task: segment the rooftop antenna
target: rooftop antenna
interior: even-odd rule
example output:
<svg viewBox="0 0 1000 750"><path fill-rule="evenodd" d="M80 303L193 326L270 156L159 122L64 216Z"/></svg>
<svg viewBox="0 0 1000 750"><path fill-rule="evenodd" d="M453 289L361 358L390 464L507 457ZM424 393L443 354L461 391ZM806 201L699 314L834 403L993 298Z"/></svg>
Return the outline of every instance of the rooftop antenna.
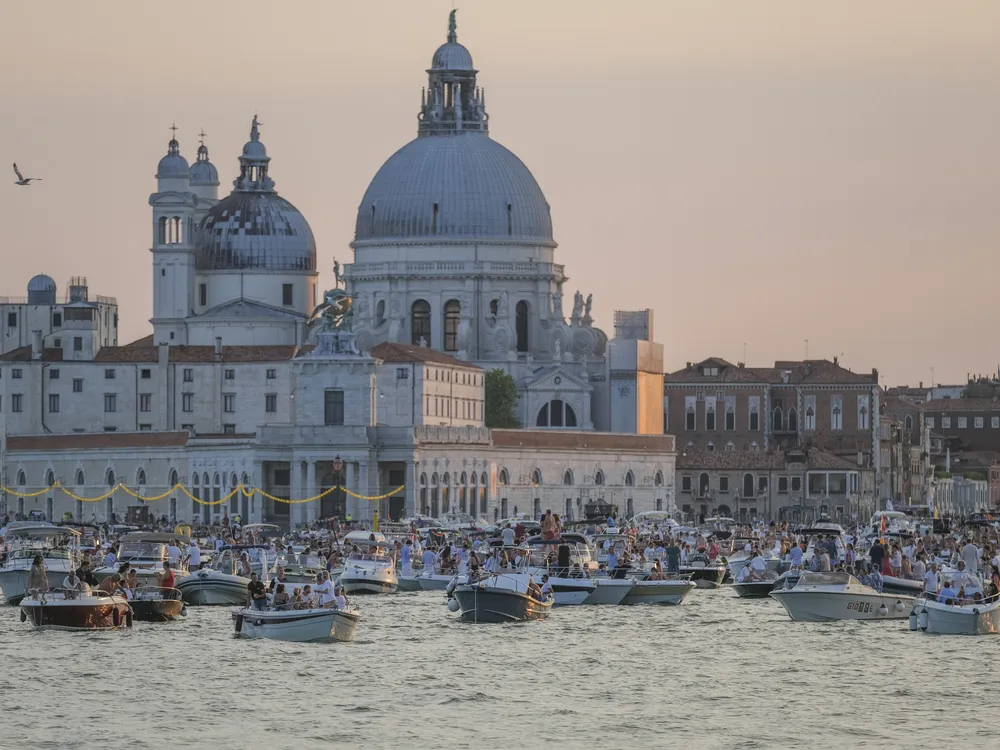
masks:
<svg viewBox="0 0 1000 750"><path fill-rule="evenodd" d="M743 342L743 361L745 365L747 361L746 354L746 349L747 345L746 342Z"/></svg>
<svg viewBox="0 0 1000 750"><path fill-rule="evenodd" d="M805 348L805 359L808 360L809 356L809 341L807 337L805 340L804 338Z"/></svg>
<svg viewBox="0 0 1000 750"><path fill-rule="evenodd" d="M931 388L935 387L934 372L934 367L932 366L930 367L931 375Z"/></svg>

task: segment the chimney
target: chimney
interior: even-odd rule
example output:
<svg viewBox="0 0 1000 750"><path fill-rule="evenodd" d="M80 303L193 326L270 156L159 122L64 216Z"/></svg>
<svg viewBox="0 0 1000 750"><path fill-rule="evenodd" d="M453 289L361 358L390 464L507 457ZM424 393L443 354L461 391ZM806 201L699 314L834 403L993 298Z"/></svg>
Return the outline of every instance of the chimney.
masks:
<svg viewBox="0 0 1000 750"><path fill-rule="evenodd" d="M921 380L919 383L919 389L923 389L923 383Z"/></svg>
<svg viewBox="0 0 1000 750"><path fill-rule="evenodd" d="M692 362L687 362L686 365L686 369L690 370L692 366Z"/></svg>
<svg viewBox="0 0 1000 750"><path fill-rule="evenodd" d="M833 360L833 364L836 366L839 366L839 358L838 356L834 356Z"/></svg>
<svg viewBox="0 0 1000 750"><path fill-rule="evenodd" d="M31 357L32 360L41 360L43 357L43 338L41 330L32 330Z"/></svg>
<svg viewBox="0 0 1000 750"><path fill-rule="evenodd" d="M857 452L857 465L860 467L864 466L863 465L864 458L863 457L863 453L860 449Z"/></svg>
<svg viewBox="0 0 1000 750"><path fill-rule="evenodd" d="M215 347L214 351L215 361L222 361L222 337L215 337Z"/></svg>
<svg viewBox="0 0 1000 750"><path fill-rule="evenodd" d="M871 373L872 380L877 384L879 383L879 374L877 368L872 368Z"/></svg>
<svg viewBox="0 0 1000 750"><path fill-rule="evenodd" d="M169 359L169 344L163 343L158 345L158 364L161 366L167 366Z"/></svg>

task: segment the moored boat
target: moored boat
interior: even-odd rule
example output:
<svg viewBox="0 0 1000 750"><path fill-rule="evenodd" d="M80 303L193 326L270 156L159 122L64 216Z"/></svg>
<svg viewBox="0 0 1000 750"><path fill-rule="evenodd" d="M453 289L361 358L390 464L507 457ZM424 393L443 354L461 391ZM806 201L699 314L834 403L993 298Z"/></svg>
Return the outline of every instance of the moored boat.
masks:
<svg viewBox="0 0 1000 750"><path fill-rule="evenodd" d="M915 599L904 595L883 594L861 583L854 577L842 572L803 572L794 588L774 590L768 594L784 607L792 620L801 621L868 620L902 619L907 617L912 609Z"/></svg>
<svg viewBox="0 0 1000 750"><path fill-rule="evenodd" d="M768 598L772 590L774 590L778 581L778 575L767 569L766 571L753 573L743 577L742 581L738 580L731 585L738 598Z"/></svg>
<svg viewBox="0 0 1000 750"><path fill-rule="evenodd" d="M70 595L57 591L25 596L20 602L21 620L30 622L37 630L112 630L132 626L133 616L127 599L121 594L109 595L99 590L91 593L74 592Z"/></svg>
<svg viewBox="0 0 1000 750"><path fill-rule="evenodd" d="M266 557L266 547L247 545L223 546L214 560L211 570L203 568L190 574L176 583L176 588L181 592L184 602L190 605L221 606L245 606L249 601L249 576L240 575L237 571L237 562L242 560L240 553L252 548L261 551L261 556ZM267 568L265 560L261 565L266 574Z"/></svg>
<svg viewBox="0 0 1000 750"><path fill-rule="evenodd" d="M66 574L76 569L77 563L74 548L80 535L77 530L46 523L27 523L15 522L8 526L0 557L0 590L9 605L18 605L25 594L32 565L36 558L41 557L44 569L51 583L61 581Z"/></svg>
<svg viewBox="0 0 1000 750"><path fill-rule="evenodd" d="M1000 598L994 597L987 600L965 604L950 604L923 597L917 599L910 615L910 629L914 630L918 628L924 632L938 634L973 635L1000 634Z"/></svg>
<svg viewBox="0 0 1000 750"><path fill-rule="evenodd" d="M181 591L175 588L151 587L143 587L136 590L135 594L129 601L133 613L133 617L136 621L151 622L164 622L179 619L187 614Z"/></svg>
<svg viewBox="0 0 1000 750"><path fill-rule="evenodd" d="M384 594L395 593L399 587L393 559L387 555L376 552L355 552L348 557L344 564L344 569L339 582L344 588L345 594ZM384 543L368 542L373 548L384 547Z"/></svg>
<svg viewBox="0 0 1000 750"><path fill-rule="evenodd" d="M594 589L584 603L588 605L621 605L634 587L635 581L630 578L595 577L589 579L594 585Z"/></svg>
<svg viewBox="0 0 1000 750"><path fill-rule="evenodd" d="M680 604L697 586L694 582L684 577L658 580L635 580L632 588L622 601L622 605L645 604L668 604L673 605Z"/></svg>
<svg viewBox="0 0 1000 750"><path fill-rule="evenodd" d="M528 576L520 575L497 574L476 582L457 586L454 590L454 598L458 605L461 619L468 622L493 623L522 622L547 618L554 603L554 597L550 595L542 599L528 593L526 582Z"/></svg>
<svg viewBox="0 0 1000 750"><path fill-rule="evenodd" d="M259 610L247 607L232 611L235 634L240 637L263 638L292 642L353 641L356 627L362 616L356 609L340 609L325 607L295 610Z"/></svg>

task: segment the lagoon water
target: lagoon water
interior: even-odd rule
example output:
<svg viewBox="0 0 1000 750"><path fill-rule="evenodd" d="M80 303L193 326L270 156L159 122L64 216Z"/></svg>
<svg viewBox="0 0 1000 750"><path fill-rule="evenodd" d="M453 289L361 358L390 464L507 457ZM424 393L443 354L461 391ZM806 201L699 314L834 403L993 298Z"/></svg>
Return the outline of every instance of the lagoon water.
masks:
<svg viewBox="0 0 1000 750"><path fill-rule="evenodd" d="M445 608L442 593L423 592L354 599L364 614L356 642L344 644L291 644L235 638L228 608L190 608L187 620L162 625L137 623L131 632L97 633L34 632L11 606L0 609L0 748L299 748L350 746L360 748L496 748L501 746L584 748L890 748L1000 746L1000 733L990 720L1000 694L1000 676L990 667L1000 639L932 636L908 631L906 620L878 623L792 623L775 601L738 599L725 587L717 591L696 590L680 607L571 607L554 609L548 621L506 626L463 624Z"/></svg>

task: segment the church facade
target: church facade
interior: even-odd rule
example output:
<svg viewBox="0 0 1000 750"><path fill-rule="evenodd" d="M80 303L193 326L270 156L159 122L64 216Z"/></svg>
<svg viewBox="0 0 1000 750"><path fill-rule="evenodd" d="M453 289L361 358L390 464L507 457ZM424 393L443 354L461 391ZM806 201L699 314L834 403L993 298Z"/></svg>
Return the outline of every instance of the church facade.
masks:
<svg viewBox="0 0 1000 750"><path fill-rule="evenodd" d="M417 137L390 157L372 180L359 205L351 262L334 273L347 288L325 296L318 293L317 246L306 218L278 192L256 116L230 194L219 199L219 176L203 141L190 165L173 137L156 171L157 188L151 197L153 334L123 346L94 334L92 346L80 352L52 346L45 330L0 357L0 427L6 512L105 518L141 503L134 496L164 496L151 509L179 520L210 521L228 513L292 526L331 515L364 518L377 509L390 516L462 514L491 519L551 509L577 519L594 500L617 504L622 514L674 507L674 439L636 413L650 413L622 383L662 376L662 348L644 341L643 366L623 366L614 349L635 351L636 341L618 342L593 325L592 296L563 289L567 274L556 261L550 208L527 166L489 136L485 98L468 50L458 43L453 14L447 40L434 54L420 108ZM496 367L512 375L519 390L519 431L485 428L485 373ZM331 300L348 300L350 315L332 316ZM629 411L616 412L615 382ZM231 494L240 484L263 492ZM86 502L124 484L101 502Z"/></svg>

